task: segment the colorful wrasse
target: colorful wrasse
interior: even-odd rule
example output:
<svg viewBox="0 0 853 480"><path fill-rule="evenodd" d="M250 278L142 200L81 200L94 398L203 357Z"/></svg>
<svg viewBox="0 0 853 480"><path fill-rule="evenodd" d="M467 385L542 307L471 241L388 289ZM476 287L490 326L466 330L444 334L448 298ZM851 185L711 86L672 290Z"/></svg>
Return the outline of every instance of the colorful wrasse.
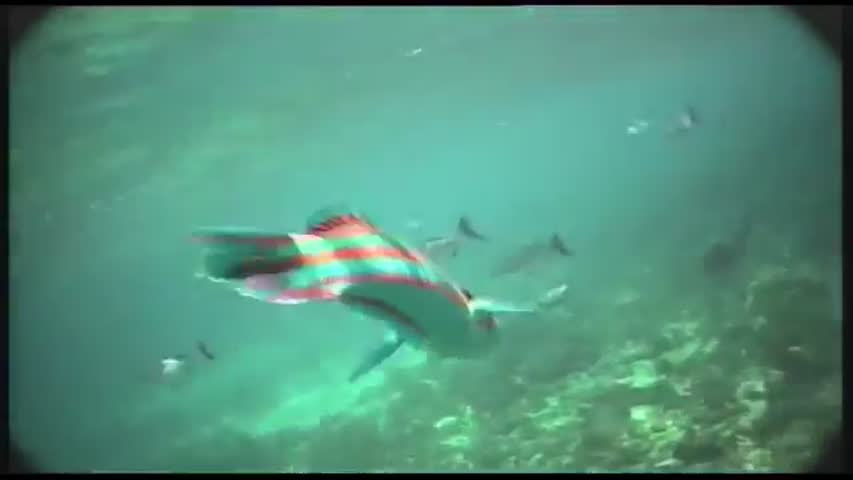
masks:
<svg viewBox="0 0 853 480"><path fill-rule="evenodd" d="M370 370L392 354L405 342L444 356L471 357L489 350L497 340L497 330L493 315L497 313L526 312L532 309L474 298L423 255L383 232L363 217L344 207L319 211L309 219L306 233L280 234L240 229L211 229L199 231L195 236L205 247L203 259L203 275L213 281L226 282L242 294L270 303L291 304L318 301L336 301L368 316L385 321L394 334L366 358L353 374L353 379Z"/></svg>

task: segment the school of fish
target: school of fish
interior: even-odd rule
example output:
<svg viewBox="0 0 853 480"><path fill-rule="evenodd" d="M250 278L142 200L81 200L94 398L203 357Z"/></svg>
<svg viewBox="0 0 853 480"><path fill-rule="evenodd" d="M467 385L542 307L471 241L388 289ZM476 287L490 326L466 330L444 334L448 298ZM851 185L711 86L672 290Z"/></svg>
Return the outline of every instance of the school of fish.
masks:
<svg viewBox="0 0 853 480"><path fill-rule="evenodd" d="M383 322L389 333L352 371L349 380L354 381L376 368L403 346L407 345L446 358L471 358L484 356L499 343L499 316L535 313L539 304L520 305L474 295L447 274L436 260L457 255L462 243L468 241L486 242L486 237L477 232L466 217L460 218L454 236L429 238L422 246L423 253L384 231L357 212L347 207L330 207L318 211L309 217L305 232L283 233L231 227L199 229L193 237L202 246L202 277L225 285L236 293L261 301L278 304L297 304L309 302L336 302L356 313ZM571 256L572 252L555 233L548 241L527 245L501 263L493 273L497 275L514 274L541 263L544 259Z"/></svg>

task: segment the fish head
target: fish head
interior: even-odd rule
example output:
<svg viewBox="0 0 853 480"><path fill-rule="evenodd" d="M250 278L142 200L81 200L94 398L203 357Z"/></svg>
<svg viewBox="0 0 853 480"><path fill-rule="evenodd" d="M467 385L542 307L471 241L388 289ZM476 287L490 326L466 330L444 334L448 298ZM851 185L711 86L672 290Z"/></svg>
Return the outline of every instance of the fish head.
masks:
<svg viewBox="0 0 853 480"><path fill-rule="evenodd" d="M471 309L471 320L470 337L468 341L469 347L472 354L480 355L485 352L489 351L499 343L500 339L500 331L497 320L494 313L488 310L476 309Z"/></svg>
<svg viewBox="0 0 853 480"><path fill-rule="evenodd" d="M470 300L469 305L473 326L473 330L477 333L484 336L488 335L496 337L499 330L499 325L498 318L502 315L514 314L535 313L537 309L534 307L504 302L493 299L477 297Z"/></svg>

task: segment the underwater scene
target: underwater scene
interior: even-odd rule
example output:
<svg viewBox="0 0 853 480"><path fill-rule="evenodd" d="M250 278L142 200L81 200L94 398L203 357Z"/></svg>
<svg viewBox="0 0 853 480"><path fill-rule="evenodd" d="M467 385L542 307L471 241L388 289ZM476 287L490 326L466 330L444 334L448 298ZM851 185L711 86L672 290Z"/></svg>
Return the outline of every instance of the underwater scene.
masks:
<svg viewBox="0 0 853 480"><path fill-rule="evenodd" d="M432 7L82 7L54 9L10 53L9 213L10 241L9 424L14 442L43 470L68 472L791 472L810 468L826 436L840 427L842 400L841 62L793 13L777 7L518 7Z"/></svg>

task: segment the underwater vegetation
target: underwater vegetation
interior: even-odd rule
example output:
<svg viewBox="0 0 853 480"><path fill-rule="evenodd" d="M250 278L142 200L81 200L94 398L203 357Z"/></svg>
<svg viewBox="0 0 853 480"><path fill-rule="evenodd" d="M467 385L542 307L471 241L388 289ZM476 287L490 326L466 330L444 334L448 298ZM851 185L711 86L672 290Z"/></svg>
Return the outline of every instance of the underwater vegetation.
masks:
<svg viewBox="0 0 853 480"><path fill-rule="evenodd" d="M219 430L208 440L171 451L161 459L163 467L185 471L401 472L410 471L528 471L532 472L695 471L780 472L801 470L812 460L823 437L838 421L841 401L840 344L831 311L830 286L809 264L760 265L749 272L747 285L732 295L741 299L739 315L712 319L701 295L673 307L661 325L629 340L578 340L569 327L518 340L526 356L509 347L481 365L429 359L421 365L384 368L384 381L371 384L355 403L362 407L327 415L315 426L281 430L258 436ZM634 291L630 302L619 292L609 308L625 318L648 314L641 291ZM566 308L542 313L555 321L568 314ZM555 336L565 336L565 342L553 342ZM542 346L535 356L529 352L538 345Z"/></svg>

